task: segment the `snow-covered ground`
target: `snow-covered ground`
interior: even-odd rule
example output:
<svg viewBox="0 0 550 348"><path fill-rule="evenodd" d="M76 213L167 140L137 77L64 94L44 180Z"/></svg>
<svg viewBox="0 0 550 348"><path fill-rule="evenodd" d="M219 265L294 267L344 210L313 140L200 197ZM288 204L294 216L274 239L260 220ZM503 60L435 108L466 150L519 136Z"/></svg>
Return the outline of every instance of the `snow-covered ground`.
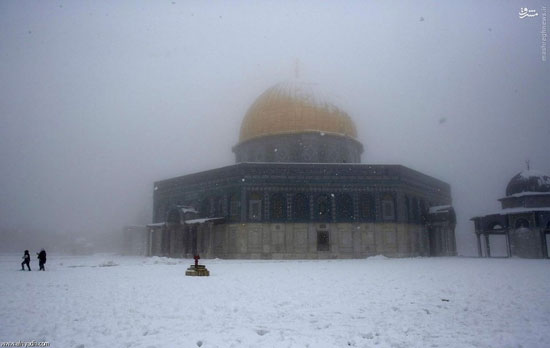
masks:
<svg viewBox="0 0 550 348"><path fill-rule="evenodd" d="M378 257L361 260L281 261L203 260L211 272L211 277L186 277L184 273L191 260L100 255L80 257L50 255L44 272L36 272L38 262L32 261L33 272L18 272L21 255L0 255L0 341L47 341L54 347L420 347L550 347L550 260L441 258L386 259Z"/></svg>

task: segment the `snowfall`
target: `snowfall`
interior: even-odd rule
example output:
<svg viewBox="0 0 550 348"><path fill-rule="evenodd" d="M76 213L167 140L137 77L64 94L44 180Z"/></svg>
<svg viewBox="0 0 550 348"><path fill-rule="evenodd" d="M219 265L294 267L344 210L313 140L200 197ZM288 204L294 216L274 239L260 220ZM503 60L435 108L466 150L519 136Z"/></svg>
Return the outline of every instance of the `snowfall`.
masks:
<svg viewBox="0 0 550 348"><path fill-rule="evenodd" d="M211 277L189 277L184 274L192 260L151 257L130 257L110 255L76 256L49 255L45 272L39 272L36 260L31 263L32 272L18 270L22 255L0 254L0 342L36 341L50 343L50 347L378 347L550 347L550 260L451 258L416 258L390 259L380 256L357 260L262 261L258 260L201 260L211 272Z"/></svg>

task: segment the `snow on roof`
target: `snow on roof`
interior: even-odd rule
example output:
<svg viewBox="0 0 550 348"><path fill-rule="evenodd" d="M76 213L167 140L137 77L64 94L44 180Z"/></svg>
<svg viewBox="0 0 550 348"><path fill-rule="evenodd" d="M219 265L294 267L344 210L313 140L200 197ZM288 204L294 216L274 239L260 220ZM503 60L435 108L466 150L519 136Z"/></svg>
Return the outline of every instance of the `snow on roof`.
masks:
<svg viewBox="0 0 550 348"><path fill-rule="evenodd" d="M453 206L449 205L442 205L438 206L433 206L429 208L429 212L430 214L443 213L448 212L451 208Z"/></svg>
<svg viewBox="0 0 550 348"><path fill-rule="evenodd" d="M482 215L472 217L472 219L479 218L491 215L499 215L518 214L522 213L541 212L550 212L550 207L520 207L516 208L509 208L503 209Z"/></svg>
<svg viewBox="0 0 550 348"><path fill-rule="evenodd" d="M223 217L216 217L212 218L203 218L197 219L187 220L183 223L190 225L191 224L199 224L212 221L219 220L223 219Z"/></svg>
<svg viewBox="0 0 550 348"><path fill-rule="evenodd" d="M191 206L187 206L181 205L177 207L180 208L181 212L183 213L187 213L189 212L194 213L198 213L198 211L194 208Z"/></svg>
<svg viewBox="0 0 550 348"><path fill-rule="evenodd" d="M194 224L198 224L212 221L219 220L223 219L223 217L215 217L213 218L207 218L193 219L184 221L184 224L189 224L187 225ZM166 222L159 222L161 223L156 223L148 224L145 226L154 228L155 227L162 227L166 225Z"/></svg>
<svg viewBox="0 0 550 348"><path fill-rule="evenodd" d="M550 191L550 177L542 172L535 170L523 170L517 174L511 179L506 188L506 195L510 196L517 193L526 192L546 192Z"/></svg>
<svg viewBox="0 0 550 348"><path fill-rule="evenodd" d="M506 198L515 197L519 197L541 195L550 195L550 192L532 192L528 191L526 192L522 192L513 194L509 196L503 197L505 198L501 198L498 200L502 200Z"/></svg>
<svg viewBox="0 0 550 348"><path fill-rule="evenodd" d="M520 179L525 180L535 179L537 180L539 185L544 186L550 186L550 176L540 171L536 170L525 170L519 173L519 175Z"/></svg>
<svg viewBox="0 0 550 348"><path fill-rule="evenodd" d="M544 177L548 177L548 175L540 171L536 170L528 169L530 170L525 170L519 173L520 177L527 179L534 177L540 178L543 179ZM548 180L549 185L550 184L550 180Z"/></svg>
<svg viewBox="0 0 550 348"><path fill-rule="evenodd" d="M550 207L519 207L517 208L511 208L503 209L500 211L500 215L502 215L514 213L520 213L531 212L550 211Z"/></svg>

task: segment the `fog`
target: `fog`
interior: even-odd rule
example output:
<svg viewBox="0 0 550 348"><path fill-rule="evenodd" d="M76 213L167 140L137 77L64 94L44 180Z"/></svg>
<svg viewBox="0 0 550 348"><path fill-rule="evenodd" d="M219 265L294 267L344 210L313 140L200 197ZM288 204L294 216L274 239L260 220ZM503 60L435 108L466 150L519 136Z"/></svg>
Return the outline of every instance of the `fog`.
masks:
<svg viewBox="0 0 550 348"><path fill-rule="evenodd" d="M153 181L235 163L231 147L237 143L241 120L253 100L269 86L294 77L297 60L301 78L328 92L332 101L350 114L357 126L360 141L365 145L362 163L404 165L450 183L458 221L457 232L458 254L475 255L471 217L496 208L509 180L530 161L531 167L550 174L550 64L542 59L542 2L530 1L520 5L539 11L539 17L519 19L519 2L481 1L442 2L438 1L392 2L338 1L239 2L171 0L114 2L0 1L0 237L3 251L47 247L55 249L60 240L86 240L102 249L118 243L122 226L151 223Z"/></svg>

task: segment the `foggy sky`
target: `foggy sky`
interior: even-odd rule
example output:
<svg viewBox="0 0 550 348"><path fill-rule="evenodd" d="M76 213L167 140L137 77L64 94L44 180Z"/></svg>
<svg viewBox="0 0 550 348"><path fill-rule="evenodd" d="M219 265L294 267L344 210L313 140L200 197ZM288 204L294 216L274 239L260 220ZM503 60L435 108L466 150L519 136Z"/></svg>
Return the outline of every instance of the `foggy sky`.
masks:
<svg viewBox="0 0 550 348"><path fill-rule="evenodd" d="M231 147L237 143L241 120L253 100L272 84L293 78L295 59L300 61L300 77L329 92L332 101L350 114L358 128L359 139L365 146L362 163L405 165L450 183L458 219L457 232L459 254L474 254L471 217L499 207L497 199L504 196L506 184L530 159L532 167L550 174L550 63L541 61L541 2L492 1L429 1L401 2L333 1L244 2L184 1L57 2L0 1L0 229L34 230L82 235L119 230L125 225L151 222L153 181L235 163ZM538 10L540 17L518 19L519 5Z"/></svg>

